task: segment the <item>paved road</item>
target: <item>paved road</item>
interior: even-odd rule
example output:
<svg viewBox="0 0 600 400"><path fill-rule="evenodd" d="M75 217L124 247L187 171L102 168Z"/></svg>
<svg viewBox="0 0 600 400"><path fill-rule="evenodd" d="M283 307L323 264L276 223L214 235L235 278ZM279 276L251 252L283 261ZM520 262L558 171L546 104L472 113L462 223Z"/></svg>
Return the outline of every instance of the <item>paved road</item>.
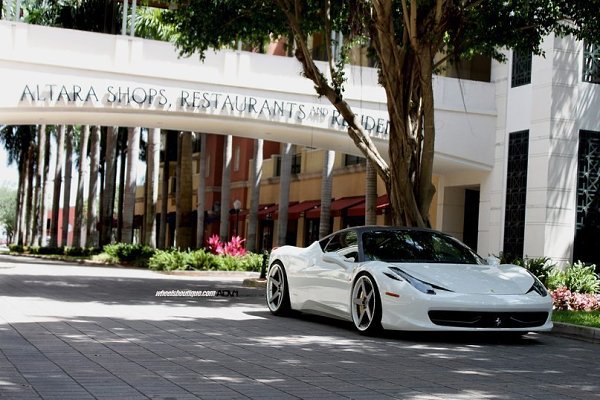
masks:
<svg viewBox="0 0 600 400"><path fill-rule="evenodd" d="M241 287L241 275L191 277L169 276L142 270L67 265L0 255L0 399L245 399L392 399L600 399L600 345L546 335L530 335L517 341L493 337L454 335L404 335L390 333L374 338L365 338L354 332L348 324L312 317L279 318L271 316L264 305L261 291ZM158 290L177 290L238 291L238 297L155 297Z"/></svg>

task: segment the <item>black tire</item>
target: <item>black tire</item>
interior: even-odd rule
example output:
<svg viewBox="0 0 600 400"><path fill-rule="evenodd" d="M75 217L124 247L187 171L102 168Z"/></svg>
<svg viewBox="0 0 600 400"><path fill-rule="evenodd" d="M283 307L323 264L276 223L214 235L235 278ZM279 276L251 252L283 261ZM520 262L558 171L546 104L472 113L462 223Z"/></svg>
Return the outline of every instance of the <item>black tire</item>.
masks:
<svg viewBox="0 0 600 400"><path fill-rule="evenodd" d="M266 300L268 308L273 315L281 316L285 316L289 315L291 310L288 286L287 278L284 266L280 261L275 261L270 267L267 275L266 292Z"/></svg>
<svg viewBox="0 0 600 400"><path fill-rule="evenodd" d="M381 301L378 288L373 277L367 273L363 273L357 277L352 287L350 302L352 321L355 327L361 334L372 335L381 331L382 329L381 323L382 311Z"/></svg>

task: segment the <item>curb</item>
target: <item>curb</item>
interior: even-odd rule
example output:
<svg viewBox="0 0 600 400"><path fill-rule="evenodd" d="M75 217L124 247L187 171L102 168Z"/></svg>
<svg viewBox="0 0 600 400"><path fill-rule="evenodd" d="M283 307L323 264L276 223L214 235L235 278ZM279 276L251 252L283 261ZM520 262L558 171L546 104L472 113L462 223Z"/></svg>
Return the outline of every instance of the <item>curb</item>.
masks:
<svg viewBox="0 0 600 400"><path fill-rule="evenodd" d="M266 279L254 278L243 279L243 286L247 287L251 287L261 289L265 289L266 287Z"/></svg>
<svg viewBox="0 0 600 400"><path fill-rule="evenodd" d="M600 343L600 328L587 327L576 325L566 323L554 322L554 326L550 334L558 336L565 337L573 339L587 341L593 343Z"/></svg>

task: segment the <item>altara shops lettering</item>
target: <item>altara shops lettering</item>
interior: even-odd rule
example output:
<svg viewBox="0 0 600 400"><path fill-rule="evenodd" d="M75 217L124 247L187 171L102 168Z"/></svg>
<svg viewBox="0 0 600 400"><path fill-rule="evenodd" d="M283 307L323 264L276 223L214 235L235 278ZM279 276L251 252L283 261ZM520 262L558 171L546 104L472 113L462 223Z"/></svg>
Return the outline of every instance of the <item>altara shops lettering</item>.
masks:
<svg viewBox="0 0 600 400"><path fill-rule="evenodd" d="M63 102L99 102L100 100L96 90L93 86L84 87L77 85L37 84L39 85L25 85L20 100L38 101ZM166 105L168 101L165 89L135 87L111 86L106 86L106 91L103 95L106 103L149 105L158 104L160 107Z"/></svg>

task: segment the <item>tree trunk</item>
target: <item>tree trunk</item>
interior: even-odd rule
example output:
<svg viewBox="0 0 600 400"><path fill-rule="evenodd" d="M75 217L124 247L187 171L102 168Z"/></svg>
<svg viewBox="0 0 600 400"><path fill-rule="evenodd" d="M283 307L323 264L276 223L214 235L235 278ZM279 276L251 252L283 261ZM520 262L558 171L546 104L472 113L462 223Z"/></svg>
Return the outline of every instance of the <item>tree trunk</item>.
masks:
<svg viewBox="0 0 600 400"><path fill-rule="evenodd" d="M16 217L15 219L14 242L19 245L24 245L24 239L22 231L24 222L22 217L24 206L23 207L26 185L26 161L22 151L19 160L19 179L17 192Z"/></svg>
<svg viewBox="0 0 600 400"><path fill-rule="evenodd" d="M115 190L116 164L115 166L118 132L118 127L108 127L106 145L104 186L101 216L101 222L100 245L101 246L111 243L112 239L113 213L114 208Z"/></svg>
<svg viewBox="0 0 600 400"><path fill-rule="evenodd" d="M331 233L331 223L330 225L331 217L330 212L332 196L333 169L335 160L335 151L329 150L324 152L324 157L322 174L321 191L320 221L319 226L319 240Z"/></svg>
<svg viewBox="0 0 600 400"><path fill-rule="evenodd" d="M71 187L72 174L73 154L73 136L74 134L73 127L69 124L65 138L66 146L64 187L63 196L63 208L62 231L62 237L61 246L69 246L68 240L70 221L70 209Z"/></svg>
<svg viewBox="0 0 600 400"><path fill-rule="evenodd" d="M232 136L228 135L225 139L224 147L223 166L221 188L221 199L220 222L220 239L223 241L229 241L229 211L231 207L230 202L230 179L232 155Z"/></svg>
<svg viewBox="0 0 600 400"><path fill-rule="evenodd" d="M91 131L90 150L90 178L89 182L87 219L86 234L86 247L95 247L99 245L98 231L97 228L98 218L97 205L99 182L98 176L100 159L100 126L93 126Z"/></svg>
<svg viewBox="0 0 600 400"><path fill-rule="evenodd" d="M263 151L264 139L256 139L254 143L254 152L253 165L251 173L251 197L250 208L248 217L249 219L246 246L247 250L251 252L256 252L257 247L258 213L260 194L260 184L262 176L263 156Z"/></svg>
<svg viewBox="0 0 600 400"><path fill-rule="evenodd" d="M201 249L204 245L204 229L205 221L206 199L206 181L207 141L207 133L200 133L201 145L201 151L199 159L199 184L197 194L197 199L198 203L197 208L197 226L196 247Z"/></svg>
<svg viewBox="0 0 600 400"><path fill-rule="evenodd" d="M125 243L133 243L133 224L135 211L136 195L137 169L139 154L140 128L136 127L137 128L128 128L127 153L127 158L126 179L124 191L123 218L122 234L121 241Z"/></svg>
<svg viewBox="0 0 600 400"><path fill-rule="evenodd" d="M30 246L32 245L33 234L34 212L33 208L34 204L33 200L34 196L34 179L36 174L35 171L35 142L31 142L27 155L27 191L25 205L25 243Z"/></svg>
<svg viewBox="0 0 600 400"><path fill-rule="evenodd" d="M126 176L127 154L127 139L128 133L120 131L118 137L117 152L119 161L120 160L118 177L119 177L118 195L117 216L117 221L116 242L123 242L123 227L124 205L124 198L126 191Z"/></svg>
<svg viewBox="0 0 600 400"><path fill-rule="evenodd" d="M193 149L192 142L192 134L189 132L181 132L179 138L178 167L178 173L176 183L176 202L177 206L176 225L176 244L178 248L185 249L191 248L193 245L192 208L192 153Z"/></svg>
<svg viewBox="0 0 600 400"><path fill-rule="evenodd" d="M287 143L283 145L283 151L281 157L280 180L279 206L278 211L278 234L276 246L282 246L286 244L288 217L289 194L291 181L292 151L292 144Z"/></svg>
<svg viewBox="0 0 600 400"><path fill-rule="evenodd" d="M144 217L145 222L144 237L144 243L153 248L157 247L156 226L156 216L158 196L158 186L160 159L160 138L161 132L159 128L153 128L148 135L148 142L146 155L147 159L147 170L146 174L147 184L146 183L147 191L145 198L146 203Z"/></svg>
<svg viewBox="0 0 600 400"><path fill-rule="evenodd" d="M161 214L159 228L159 232L158 247L163 249L166 248L167 220L169 195L169 185L170 165L168 155L168 134L166 131L163 136L164 138L164 148L163 152L164 154L161 196Z"/></svg>
<svg viewBox="0 0 600 400"><path fill-rule="evenodd" d="M84 241L82 241L82 228L84 221L83 209L84 199L84 187L87 180L88 170L87 154L89 137L90 135L90 126L88 125L83 126L83 127L80 139L80 152L79 157L78 180L76 199L73 241L73 247L80 247Z"/></svg>
<svg viewBox="0 0 600 400"><path fill-rule="evenodd" d="M45 153L43 177L43 186L41 196L40 212L42 213L41 222L41 231L40 246L48 246L48 216L51 210L50 205L46 198L46 193L49 186L49 182L48 178L50 166L51 133L46 132L45 141Z"/></svg>
<svg viewBox="0 0 600 400"><path fill-rule="evenodd" d="M38 153L36 175L36 185L34 197L34 229L32 241L33 245L41 245L41 239L45 222L44 207L44 172L46 153L46 125L40 125L38 128Z"/></svg>
<svg viewBox="0 0 600 400"><path fill-rule="evenodd" d="M376 225L377 198L377 173L370 160L367 160L366 164L365 201L365 225Z"/></svg>
<svg viewBox="0 0 600 400"><path fill-rule="evenodd" d="M66 130L66 125L61 125L57 133L57 154L55 171L54 182L54 186L52 208L52 217L49 247L58 247L58 232L59 226L58 221L60 210L60 203L62 180L62 173L64 161L64 146Z"/></svg>

